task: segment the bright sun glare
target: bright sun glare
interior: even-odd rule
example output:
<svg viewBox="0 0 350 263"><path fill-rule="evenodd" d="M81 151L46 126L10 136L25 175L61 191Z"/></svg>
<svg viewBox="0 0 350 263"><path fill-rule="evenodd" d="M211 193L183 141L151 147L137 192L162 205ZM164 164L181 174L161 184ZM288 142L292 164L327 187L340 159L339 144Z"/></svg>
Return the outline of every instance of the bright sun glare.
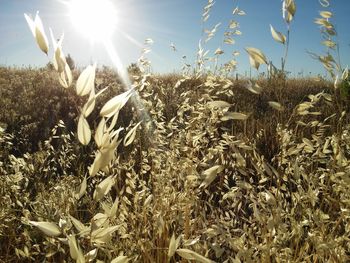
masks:
<svg viewBox="0 0 350 263"><path fill-rule="evenodd" d="M88 37L92 40L97 41L105 41L110 38L114 31L117 23L117 14L114 6L111 1L107 0L71 0L69 4L69 14L71 18L73 23L76 27L78 31L82 33Z"/></svg>

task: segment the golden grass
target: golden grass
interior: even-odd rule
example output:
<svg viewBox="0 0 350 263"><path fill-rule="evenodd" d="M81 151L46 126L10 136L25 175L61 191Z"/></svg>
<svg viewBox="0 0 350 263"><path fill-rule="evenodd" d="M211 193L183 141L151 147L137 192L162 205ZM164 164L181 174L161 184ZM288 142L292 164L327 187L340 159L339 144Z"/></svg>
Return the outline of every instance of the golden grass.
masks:
<svg viewBox="0 0 350 263"><path fill-rule="evenodd" d="M216 2L209 0L202 13L203 32L194 69L185 64L180 75L149 75L149 62L144 51L138 65L130 68L134 90L123 93L122 81L110 69L96 70L91 66L82 72L70 69L59 44L55 45L55 55L52 69L22 69L0 68L0 101L3 106L0 115L0 261L7 262L168 262L350 262L350 197L349 190L350 160L349 77L333 56L337 55L334 25L330 22L333 14L323 10L314 22L320 26L328 52L324 55L311 54L324 65L334 81L307 79L288 79L285 70L288 54L291 25L297 10L294 0L282 0L286 34L270 26L272 37L285 48L281 69L276 68L258 48L246 48L252 68L269 63L268 78L235 80L228 77L236 68L236 52L230 61L218 68L218 59L224 52L220 47L210 59L203 43L215 37L219 23L210 30L203 29ZM241 33L235 17L245 15L237 6L232 13L235 19L229 22L223 43L232 45ZM38 45L43 52L48 53L48 43L43 26L26 16ZM154 40L147 38L145 51L149 49ZM207 72L206 67L211 60L215 65ZM325 9L329 1L319 1ZM90 111L96 107L100 112Z"/></svg>
<svg viewBox="0 0 350 263"><path fill-rule="evenodd" d="M81 250L85 253L98 247L97 259L107 262L122 252L134 262L166 262L171 236L179 237L178 248L189 249L218 262L233 260L271 262L290 261L323 262L327 261L342 262L348 260L348 210L350 204L347 183L349 171L349 119L338 110L338 104L321 95L312 102L314 111L320 111L321 115L300 116L295 112L298 104L309 101L308 95L322 92L336 96L327 82L318 82L308 79L283 81L283 92L277 91L281 80L258 80L264 91L262 95L255 95L245 89L245 80L238 81L209 76L198 79L188 79L176 86L181 77L172 75L152 77L139 93L152 119L152 125L144 123L132 146L118 148L118 159L110 166L109 171L89 180L89 186L84 196L79 200L74 197L91 159L91 147L80 146L74 137L75 127L69 128L61 123L50 137L39 138L43 145L40 150L23 155L16 152L16 140L10 136L12 124L8 121L6 133L2 134L1 170L3 178L1 185L1 260L5 262L30 260L41 261L46 257L53 262L68 260L69 247L57 239L46 237L28 224L28 220L60 222L63 233L76 235ZM92 226L97 213L106 214L117 199L117 211L108 217L109 224L118 227L107 242L99 244L92 242L89 235L81 235L68 216L72 216L87 226ZM116 180L111 190L99 203L92 198L94 188L103 174L116 175ZM245 121L234 120L220 121L226 110L208 106L211 100L224 100L231 104L229 111L247 113L250 117ZM1 69L6 71L3 80L10 75L20 83L36 72L32 70L19 70ZM208 186L200 187L207 170L217 164L224 169L216 175ZM132 114L132 103L120 113L121 125L127 126L131 120L137 121L137 116ZM101 86L110 85L119 90L115 76L102 73ZM283 112L275 111L266 102L277 99L286 107ZM54 87L56 82L49 73L40 72L43 85L49 83ZM16 99L34 105L24 94L15 98L2 96L7 102ZM16 86L8 87L9 94L21 94ZM67 122L73 116L66 110L67 115L58 117ZM181 249L170 261L180 261ZM72 94L66 100L79 102L79 98ZM36 115L27 120L37 122ZM31 92L41 92L42 88L38 87ZM37 112L29 107L28 114ZM53 92L48 90L44 96L48 96ZM325 121L334 112L335 116ZM106 101L110 95L100 99Z"/></svg>

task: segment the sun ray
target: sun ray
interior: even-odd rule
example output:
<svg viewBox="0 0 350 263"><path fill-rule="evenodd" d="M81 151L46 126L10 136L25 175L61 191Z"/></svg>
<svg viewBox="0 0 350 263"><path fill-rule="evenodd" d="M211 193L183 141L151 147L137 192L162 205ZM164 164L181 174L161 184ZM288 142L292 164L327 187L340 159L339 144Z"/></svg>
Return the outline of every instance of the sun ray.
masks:
<svg viewBox="0 0 350 263"><path fill-rule="evenodd" d="M123 64L113 45L111 40L109 39L103 42L106 51L113 64L116 68L120 77L121 77L123 83L127 89L131 89L131 82L129 78L128 73Z"/></svg>
<svg viewBox="0 0 350 263"><path fill-rule="evenodd" d="M125 90L129 90L133 88L128 72L112 42L113 34L117 27L117 13L111 1L107 0L72 0L65 3L68 7L69 11L69 15L73 23L79 31L90 39L103 44L104 48L107 53L109 58L116 69L121 80ZM137 92L135 90L131 100L139 116L145 121L149 122L151 118L147 112ZM143 45L139 43L133 38L127 34L123 33L130 41L138 46L143 47Z"/></svg>
<svg viewBox="0 0 350 263"><path fill-rule="evenodd" d="M112 2L108 0L71 0L68 5L69 9L69 15L73 23L79 31L91 39L102 42L106 39L111 37L116 28L118 15L116 10Z"/></svg>
<svg viewBox="0 0 350 263"><path fill-rule="evenodd" d="M104 42L105 49L114 66L116 67L118 74L121 78L125 90L128 90L133 88L130 80L129 75L120 58L110 39L109 39ZM149 122L151 125L151 118L149 114L145 108L137 92L135 91L133 96L131 97L131 101L135 107L136 110L145 122Z"/></svg>
<svg viewBox="0 0 350 263"><path fill-rule="evenodd" d="M144 47L143 43L142 43L138 41L130 35L127 33L123 31L119 31L126 39L136 46L141 49L142 48Z"/></svg>

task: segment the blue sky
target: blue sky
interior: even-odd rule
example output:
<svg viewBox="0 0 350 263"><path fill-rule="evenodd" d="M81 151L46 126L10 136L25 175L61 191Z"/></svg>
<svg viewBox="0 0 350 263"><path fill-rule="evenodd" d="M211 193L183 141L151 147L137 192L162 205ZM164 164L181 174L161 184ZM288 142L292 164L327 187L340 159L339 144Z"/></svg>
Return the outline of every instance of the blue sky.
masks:
<svg viewBox="0 0 350 263"><path fill-rule="evenodd" d="M179 72L182 64L182 56L186 55L188 64L194 63L199 40L202 36L202 28L201 15L207 0L112 0L120 13L118 28L113 37L113 43L121 58L124 65L136 62L140 55L142 47L136 43L143 44L145 38L152 38L154 42L151 53L147 54L152 63L153 72ZM38 9L47 33L50 26L58 37L63 31L65 35L63 46L64 54L70 54L79 66L84 66L95 61L101 65L112 65L103 45L97 43L93 44L74 27L68 15L67 7L58 0L0 0L0 65L19 66L43 66L50 60L38 49L22 13L35 14ZM249 71L249 62L244 47L250 46L261 49L269 59L279 66L284 51L283 46L272 39L269 26L271 24L280 32L286 32L286 26L282 18L281 9L281 0L216 0L209 19L203 26L207 29L212 29L218 22L222 23L213 39L203 46L212 54L220 46L226 53L219 59L219 64L227 62L231 57L232 52L237 50L241 53L238 59L238 72L242 74ZM286 68L294 74L303 71L306 76L310 71L314 74L325 72L319 62L313 60L305 51L310 51L321 53L326 50L320 44L321 38L318 26L313 22L322 8L317 0L296 0L297 8L295 19L291 25L290 50ZM350 34L348 26L350 22L350 0L332 0L329 10L334 13L333 21L336 25L339 37L342 65L350 64ZM231 19L236 19L240 24L240 30L243 34L235 38L236 45L227 45L222 43L224 31ZM232 17L232 11L236 6L245 11L248 15ZM169 47L172 41L178 50L175 52ZM132 37L136 42L130 40L126 35Z"/></svg>

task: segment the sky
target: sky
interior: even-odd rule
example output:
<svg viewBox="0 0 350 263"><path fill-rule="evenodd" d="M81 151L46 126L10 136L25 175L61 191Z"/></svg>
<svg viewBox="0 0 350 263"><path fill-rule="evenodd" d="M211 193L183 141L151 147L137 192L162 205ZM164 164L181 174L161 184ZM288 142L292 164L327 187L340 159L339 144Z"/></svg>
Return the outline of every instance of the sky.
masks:
<svg viewBox="0 0 350 263"><path fill-rule="evenodd" d="M218 64L223 64L230 60L234 51L239 51L237 71L241 74L247 74L250 70L248 55L244 50L245 46L259 48L278 68L284 52L284 46L273 40L270 31L270 23L278 31L286 33L286 25L282 17L281 0L216 0L208 20L203 24L201 17L208 0L111 0L118 13L118 24L111 41L125 67L138 60L146 38L152 38L154 42L151 53L146 54L152 64L152 71L158 73L166 73L179 72L184 62L182 57L186 55L186 63L194 64L198 47L199 40L205 38L202 33L203 29L211 29L218 23L222 23L212 40L202 45L211 57L219 46L225 52L220 58ZM52 49L48 57L38 48L23 15L25 13L34 14L39 10L48 37L50 27L57 37L64 32L63 51L71 56L79 67L83 67L93 62L103 65L112 66L112 62L103 45L97 42L93 42L84 36L72 23L67 6L62 2L67 0L0 0L0 65L23 67L31 66L38 67L46 65L50 60ZM320 44L322 40L319 27L314 23L314 19L319 16L319 11L323 9L317 0L295 0L297 7L295 18L291 24L290 45L286 68L293 75L326 74L320 63L311 58L307 51L322 54L327 50ZM341 61L344 67L350 63L350 33L348 25L350 24L350 0L330 0L331 5L328 9L334 13L332 20L337 29ZM231 19L238 21L242 35L235 37L236 44L228 45L223 43L223 35ZM232 11L237 6L247 14L244 16L233 16ZM177 51L172 51L171 42L176 46ZM264 71L267 67L261 67L260 72Z"/></svg>

